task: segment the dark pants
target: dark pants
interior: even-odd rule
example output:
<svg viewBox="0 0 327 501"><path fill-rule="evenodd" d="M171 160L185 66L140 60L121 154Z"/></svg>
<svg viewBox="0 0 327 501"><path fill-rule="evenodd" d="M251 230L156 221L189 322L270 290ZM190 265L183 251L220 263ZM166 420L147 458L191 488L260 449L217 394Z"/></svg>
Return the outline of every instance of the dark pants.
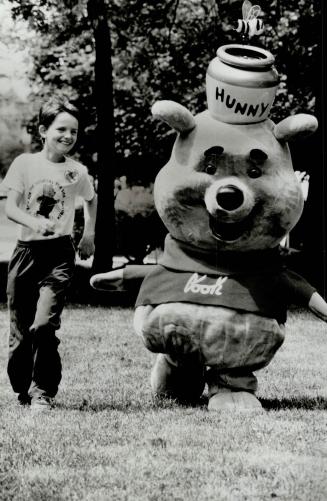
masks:
<svg viewBox="0 0 327 501"><path fill-rule="evenodd" d="M71 281L75 263L75 251L70 237L66 236L50 240L26 242L19 241L9 262L7 291L10 320L8 373L14 392L21 394L28 394L32 397L42 395L52 397L56 395L61 378L61 362L58 350L59 341L55 334L56 330L60 328L60 318L64 305L66 290Z"/></svg>

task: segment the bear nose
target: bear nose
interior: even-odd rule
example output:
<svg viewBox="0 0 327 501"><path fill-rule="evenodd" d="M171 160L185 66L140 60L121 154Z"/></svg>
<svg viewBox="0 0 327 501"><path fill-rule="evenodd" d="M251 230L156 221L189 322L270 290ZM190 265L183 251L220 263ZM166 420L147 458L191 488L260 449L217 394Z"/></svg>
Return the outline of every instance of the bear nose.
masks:
<svg viewBox="0 0 327 501"><path fill-rule="evenodd" d="M220 207L225 210L229 211L233 211L242 206L244 199L243 193L240 189L236 187L231 185L219 187L216 197L217 202Z"/></svg>

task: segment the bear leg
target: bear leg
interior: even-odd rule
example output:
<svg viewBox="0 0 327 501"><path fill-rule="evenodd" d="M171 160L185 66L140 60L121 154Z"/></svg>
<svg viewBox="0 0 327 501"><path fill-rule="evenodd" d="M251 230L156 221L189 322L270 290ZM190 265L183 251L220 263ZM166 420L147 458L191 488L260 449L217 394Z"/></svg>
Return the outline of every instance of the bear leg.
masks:
<svg viewBox="0 0 327 501"><path fill-rule="evenodd" d="M198 401L204 389L205 383L205 373L204 366L197 360L199 356L190 355L179 361L174 360L169 356L165 354L159 354L157 357L151 373L151 386L153 391L156 396L170 397L184 403L194 403Z"/></svg>
<svg viewBox="0 0 327 501"><path fill-rule="evenodd" d="M246 369L235 369L222 373L214 368L210 368L207 372L208 393L209 397L208 408L209 411L221 411L225 410L230 411L247 411L251 410L259 412L263 410L260 401L255 397L254 393L257 388L257 379L252 372Z"/></svg>
<svg viewBox="0 0 327 501"><path fill-rule="evenodd" d="M259 400L255 396L254 394L246 391L239 391L231 390L227 388L220 388L216 394L209 398L208 407L209 411L252 411L262 412L262 406Z"/></svg>

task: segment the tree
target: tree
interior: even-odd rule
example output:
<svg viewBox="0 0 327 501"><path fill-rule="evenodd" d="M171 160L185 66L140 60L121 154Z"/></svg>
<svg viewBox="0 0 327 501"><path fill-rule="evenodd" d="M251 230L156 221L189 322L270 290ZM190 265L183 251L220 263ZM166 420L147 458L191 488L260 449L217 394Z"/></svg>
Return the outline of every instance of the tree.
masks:
<svg viewBox="0 0 327 501"><path fill-rule="evenodd" d="M241 17L242 0L155 0L117 0L110 2L102 0L107 9L107 19L111 33L112 47L115 130L115 150L121 159L138 156L154 157L159 161L166 156L171 142L171 133L165 126L152 122L150 108L154 101L161 98L174 99L189 107L195 113L206 107L205 84L205 74L208 63L215 55L217 48L222 44L241 41L240 35L235 30L237 19ZM95 148L96 105L92 87L95 53L94 34L87 10L87 0L68 0L62 3L51 0L12 0L14 14L28 18L34 29L41 33L32 47L34 71L31 77L38 89L38 95L49 93L56 89L62 89L67 92L86 110L87 122L87 133L83 141L82 157L87 158L91 171L94 167L92 159ZM316 65L320 35L319 23L321 8L319 0L260 0L266 29L264 36L250 42L263 45L275 55L277 67L281 77L281 83L272 112L273 119L284 118L289 112L314 111L315 103L314 86L315 74L311 71Z"/></svg>
<svg viewBox="0 0 327 501"><path fill-rule="evenodd" d="M142 0L116 0L111 2L103 0L112 43L112 73L115 133L107 137L108 142L114 137L116 154L115 169L118 175L126 174L127 165L130 172L138 169L140 177L153 178L169 155L174 135L166 126L152 120L150 110L154 101L161 98L177 100L195 113L206 108L205 81L206 68L221 44L243 41L235 30L241 14L242 0ZM33 80L38 89L38 95L52 93L54 89L61 89L67 93L85 110L86 132L81 147L81 158L93 175L98 176L97 165L94 161L96 148L96 95L92 87L95 59L95 33L87 10L88 0L67 0L63 2L52 0L12 0L14 14L28 19L34 30L41 34L31 46L34 63ZM322 42L320 21L322 3L318 0L259 0L266 28L264 36L250 42L262 46L274 53L281 82L271 114L273 120L278 121L291 113L320 111L315 99L321 91L316 88L321 62L318 49ZM321 188L322 170L311 169L312 161L304 162L305 147L295 145L293 152L295 169L308 171L311 176L311 190L308 208L316 197L314 185ZM326 217L326 207L321 203L313 211L313 218L318 221ZM106 177L104 190L111 188L112 180ZM101 216L111 221L112 212ZM101 171L110 177L113 171ZM315 150L321 150L321 141ZM326 244L320 241L319 248ZM322 165L321 160L317 159L317 164Z"/></svg>
<svg viewBox="0 0 327 501"><path fill-rule="evenodd" d="M316 114L319 124L318 132L296 152L302 159L311 175L308 202L304 212L304 221L303 228L304 238L302 266L308 278L318 289L325 298L327 297L327 205L326 198L327 194L326 157L326 145L325 141L326 121L326 113L324 107L326 100L326 63L324 60L322 47L326 47L326 37L324 20L326 22L326 7L322 4L323 14L320 19L319 32L321 36L321 42L318 47L318 55L314 72L316 77L314 81L315 86L316 104Z"/></svg>
<svg viewBox="0 0 327 501"><path fill-rule="evenodd" d="M20 35L27 36L26 31L21 23L15 23L11 20L9 8L4 5L0 23L0 136L0 180L1 180L15 156L23 152L28 142L25 126L31 111L31 106L27 99L28 86L25 77L25 73L28 68L28 60L26 52L19 42L18 38Z"/></svg>
<svg viewBox="0 0 327 501"><path fill-rule="evenodd" d="M115 172L114 165L114 128L113 105L112 67L111 58L111 42L109 26L107 20L107 13L106 6L103 0L89 0L87 5L89 17L93 26L95 45L95 84L94 88L97 116L97 151L98 205L96 227L95 252L93 266L93 273L104 271L112 268L112 261L115 248L114 244L115 240L114 187Z"/></svg>

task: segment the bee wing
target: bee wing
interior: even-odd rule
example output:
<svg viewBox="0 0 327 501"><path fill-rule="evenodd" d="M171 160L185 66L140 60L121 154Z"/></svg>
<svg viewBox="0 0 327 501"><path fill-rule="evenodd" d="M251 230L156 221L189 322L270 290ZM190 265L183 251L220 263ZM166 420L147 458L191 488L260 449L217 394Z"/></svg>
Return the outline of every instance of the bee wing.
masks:
<svg viewBox="0 0 327 501"><path fill-rule="evenodd" d="M252 7L252 3L248 0L244 0L244 1L242 5L242 16L243 20L247 20L248 19L248 15Z"/></svg>
<svg viewBox="0 0 327 501"><path fill-rule="evenodd" d="M247 20L255 19L260 15L261 11L261 9L259 5L255 5L251 7L247 15Z"/></svg>

